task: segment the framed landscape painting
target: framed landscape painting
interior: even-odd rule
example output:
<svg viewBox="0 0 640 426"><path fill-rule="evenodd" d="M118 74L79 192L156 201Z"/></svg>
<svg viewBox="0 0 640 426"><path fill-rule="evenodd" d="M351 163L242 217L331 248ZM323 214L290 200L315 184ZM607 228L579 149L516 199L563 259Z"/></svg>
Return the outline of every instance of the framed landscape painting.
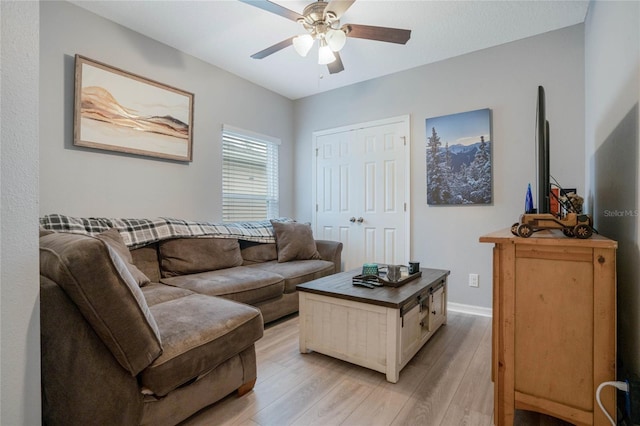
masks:
<svg viewBox="0 0 640 426"><path fill-rule="evenodd" d="M491 109L481 109L467 112L426 119L426 161L427 205L451 205L492 204L492 158Z"/></svg>
<svg viewBox="0 0 640 426"><path fill-rule="evenodd" d="M193 94L147 79L81 56L75 55L74 145L188 162L192 160L193 98Z"/></svg>

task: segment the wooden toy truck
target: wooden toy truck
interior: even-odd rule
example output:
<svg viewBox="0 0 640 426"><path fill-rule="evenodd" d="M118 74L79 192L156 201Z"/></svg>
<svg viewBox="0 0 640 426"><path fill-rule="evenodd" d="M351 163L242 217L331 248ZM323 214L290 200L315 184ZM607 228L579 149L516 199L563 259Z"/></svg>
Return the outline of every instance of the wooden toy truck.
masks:
<svg viewBox="0 0 640 426"><path fill-rule="evenodd" d="M519 221L511 226L511 231L513 235L528 238L535 232L545 229L561 229L564 235L568 237L575 237L581 239L586 239L591 237L593 233L592 220L590 216L585 214L567 213L565 217L559 218L554 215L549 213L543 214L522 214Z"/></svg>

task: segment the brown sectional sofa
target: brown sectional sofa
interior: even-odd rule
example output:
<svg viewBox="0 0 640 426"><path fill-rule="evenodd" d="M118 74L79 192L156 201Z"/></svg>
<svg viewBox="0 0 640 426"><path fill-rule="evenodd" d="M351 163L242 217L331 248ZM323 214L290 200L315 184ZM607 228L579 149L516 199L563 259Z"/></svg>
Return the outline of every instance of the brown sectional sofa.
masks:
<svg viewBox="0 0 640 426"><path fill-rule="evenodd" d="M240 395L251 390L257 376L254 344L262 335L264 323L298 311L297 284L340 271L342 244L337 242L315 241L317 252L308 259L282 259L285 249L274 243L259 243L217 238L177 238L160 241L129 251L119 237L117 229L95 236L41 232L40 244L43 423L52 425L109 424L127 425L148 424L159 425L179 423L204 407L235 391Z"/></svg>

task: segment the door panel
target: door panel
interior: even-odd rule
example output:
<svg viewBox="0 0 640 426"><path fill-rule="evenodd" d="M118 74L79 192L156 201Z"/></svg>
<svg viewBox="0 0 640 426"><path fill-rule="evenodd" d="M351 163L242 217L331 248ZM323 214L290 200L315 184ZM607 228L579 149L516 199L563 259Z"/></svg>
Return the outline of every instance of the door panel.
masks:
<svg viewBox="0 0 640 426"><path fill-rule="evenodd" d="M349 226L343 226L339 227L339 232L336 237L337 238L333 238L334 241L342 241L344 246L351 246L352 244L351 239L350 241L351 231L351 227Z"/></svg>
<svg viewBox="0 0 640 426"><path fill-rule="evenodd" d="M364 211L367 213L375 213L376 201L375 203L376 191L376 163L371 162L365 164L364 185L364 194L365 198L364 203Z"/></svg>
<svg viewBox="0 0 640 426"><path fill-rule="evenodd" d="M384 229L384 253L383 257L384 259L384 263L407 263L405 262L397 262L394 260L398 258L397 253L397 237L396 239L398 233L396 229Z"/></svg>
<svg viewBox="0 0 640 426"><path fill-rule="evenodd" d="M350 207L349 178L349 165L340 165L340 181L339 179L340 191L339 195L340 203L340 211L349 211Z"/></svg>
<svg viewBox="0 0 640 426"><path fill-rule="evenodd" d="M324 197L323 203L324 211L333 211L333 201L332 196L333 190L333 186L332 181L333 183L332 175L333 169L329 167L326 167L322 169L323 174L324 186L323 184L324 192Z"/></svg>
<svg viewBox="0 0 640 426"><path fill-rule="evenodd" d="M394 212L397 207L396 200L396 190L395 192L396 184L396 161L385 161L384 176L384 212Z"/></svg>
<svg viewBox="0 0 640 426"><path fill-rule="evenodd" d="M374 259L376 255L376 242L377 232L376 228L366 227L364 229L364 259ZM362 261L365 262L372 262L373 260L369 261ZM349 255L353 256L350 252ZM354 267L358 267L355 264Z"/></svg>
<svg viewBox="0 0 640 426"><path fill-rule="evenodd" d="M351 151L354 145L351 141L354 135L342 132L344 133L327 134L316 138L316 209L317 217L315 229L317 238L341 241L346 245L346 241L353 245L351 234L349 219L356 214L352 212L354 203L350 181L352 174L352 164L350 164Z"/></svg>

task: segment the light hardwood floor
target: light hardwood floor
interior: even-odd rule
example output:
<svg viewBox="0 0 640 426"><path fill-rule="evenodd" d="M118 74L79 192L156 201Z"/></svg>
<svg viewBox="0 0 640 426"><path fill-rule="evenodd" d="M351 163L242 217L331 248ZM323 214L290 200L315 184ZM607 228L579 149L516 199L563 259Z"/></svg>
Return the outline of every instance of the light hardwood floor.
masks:
<svg viewBox="0 0 640 426"><path fill-rule="evenodd" d="M490 377L491 365L491 318L449 312L447 325L441 328L417 354L401 372L399 381L395 384L387 382L384 374L376 372L316 353L300 354L298 343L298 316L293 317L267 327L263 338L256 343L258 378L254 390L242 397L232 394L216 404L203 410L184 422L182 426L221 425L265 426L298 425L344 425L349 426L390 425L488 425L492 425L493 387ZM515 425L566 425L567 423L535 413L517 412Z"/></svg>

